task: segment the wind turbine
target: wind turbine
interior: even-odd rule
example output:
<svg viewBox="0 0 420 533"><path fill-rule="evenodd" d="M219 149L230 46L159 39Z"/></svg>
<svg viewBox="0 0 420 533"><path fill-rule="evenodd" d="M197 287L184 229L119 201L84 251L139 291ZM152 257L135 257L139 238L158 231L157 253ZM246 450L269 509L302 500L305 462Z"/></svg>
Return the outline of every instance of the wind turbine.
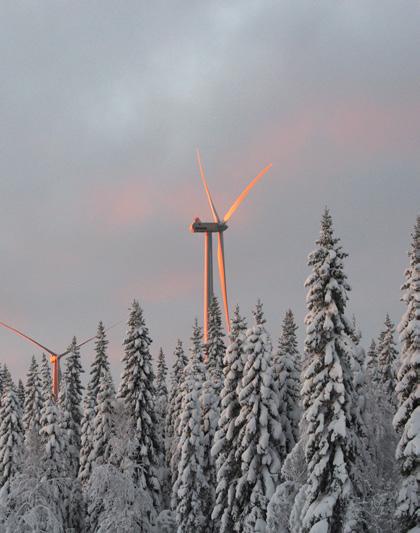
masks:
<svg viewBox="0 0 420 533"><path fill-rule="evenodd" d="M69 353L74 348L71 347L65 351L60 353L57 351L53 351L19 330L5 323L0 321L0 326L12 332L28 341L45 352L50 356L50 361L52 365L52 389L53 395L56 400L58 399L59 385L59 365L60 359ZM76 345L77 349L97 338L97 334L96 336L91 337ZM106 331L121 323L119 322L109 327Z"/></svg>
<svg viewBox="0 0 420 533"><path fill-rule="evenodd" d="M191 233L205 233L204 250L204 309L203 313L204 333L204 338L207 343L208 338L209 306L214 295L213 288L213 263L212 240L212 234L217 232L218 240L218 250L217 254L219 275L224 308L227 332L230 333L230 323L226 281L225 262L223 233L228 228L227 223L233 214L249 193L254 186L272 166L270 162L247 186L238 197L221 220L218 215L207 184L199 150L197 148L197 160L201 177L213 217L213 222L203 222L197 217L190 226Z"/></svg>

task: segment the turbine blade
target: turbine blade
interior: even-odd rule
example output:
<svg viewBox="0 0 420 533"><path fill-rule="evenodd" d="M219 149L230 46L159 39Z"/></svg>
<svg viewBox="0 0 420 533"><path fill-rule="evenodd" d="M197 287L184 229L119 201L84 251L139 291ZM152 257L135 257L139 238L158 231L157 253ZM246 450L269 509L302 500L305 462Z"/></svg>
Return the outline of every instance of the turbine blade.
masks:
<svg viewBox="0 0 420 533"><path fill-rule="evenodd" d="M268 171L272 167L271 163L265 167L248 185L238 197L225 215L223 221L226 222L230 219L233 214L246 197L257 182L261 180L261 179Z"/></svg>
<svg viewBox="0 0 420 533"><path fill-rule="evenodd" d="M226 328L229 335L230 332L230 321L229 314L227 293L226 276L225 268L224 247L223 235L222 232L218 232L218 262L220 282L221 286L224 309L226 322Z"/></svg>
<svg viewBox="0 0 420 533"><path fill-rule="evenodd" d="M44 346L32 338L22 332L11 326L5 323L0 321L0 326L12 332L25 339L37 347L51 355L56 355L55 352Z"/></svg>
<svg viewBox="0 0 420 533"><path fill-rule="evenodd" d="M92 341L97 338L97 335L90 337L82 342L76 345L76 348L79 348ZM123 322L122 320L113 324L104 330L108 331L113 328L122 323ZM58 356L58 359L60 359L66 355L70 352L72 348L69 348Z"/></svg>
<svg viewBox="0 0 420 533"><path fill-rule="evenodd" d="M206 180L202 164L199 150L197 148L197 159L201 176L208 200L212 213L214 221L214 222L218 222L220 221L211 196Z"/></svg>

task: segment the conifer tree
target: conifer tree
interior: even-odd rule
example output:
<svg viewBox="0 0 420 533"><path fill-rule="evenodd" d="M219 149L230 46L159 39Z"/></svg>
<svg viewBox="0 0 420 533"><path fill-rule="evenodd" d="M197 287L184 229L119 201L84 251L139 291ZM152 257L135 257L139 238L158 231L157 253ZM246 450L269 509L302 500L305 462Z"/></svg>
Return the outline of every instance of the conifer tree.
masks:
<svg viewBox="0 0 420 533"><path fill-rule="evenodd" d="M43 470L43 482L47 480L55 515L64 530L83 531L83 519L80 487L74 476L73 454L69 438L69 433L63 426L63 418L70 418L69 413L63 413L59 405L50 397L45 401L41 414L41 423L40 436L44 451L42 464Z"/></svg>
<svg viewBox="0 0 420 533"><path fill-rule="evenodd" d="M203 470L203 460L204 438L201 421L201 413L199 397L203 381L203 368L201 346L201 331L196 321L193 333L193 345L189 362L185 370L185 378L182 384L182 406L179 424L179 442L178 447L179 455L178 472L173 491L173 503L176 513L177 533L188 533L192 532L203 533L208 530L208 518L205 514L205 503L202 496L207 492L206 481Z"/></svg>
<svg viewBox="0 0 420 533"><path fill-rule="evenodd" d="M50 365L46 355L43 352L42 356L40 368L40 377L42 394L42 398L43 404L52 397L52 383Z"/></svg>
<svg viewBox="0 0 420 533"><path fill-rule="evenodd" d="M83 371L80 360L80 352L77 346L77 341L74 336L70 347L70 351L66 358L66 364L63 381L60 387L59 402L63 415L61 422L62 428L66 431L68 440L69 451L71 458L71 472L72 476L76 477L79 470L80 449L81 441L81 420L82 416L81 405L83 391L83 387L81 381L81 374Z"/></svg>
<svg viewBox="0 0 420 533"><path fill-rule="evenodd" d="M103 369L110 371L110 367L107 353L107 349L109 342L106 336L106 332L102 321L99 321L95 343L95 358L91 366L89 382L87 388L89 395L94 399L94 403L96 403L96 399L99 391L99 387L100 377Z"/></svg>
<svg viewBox="0 0 420 533"><path fill-rule="evenodd" d="M111 375L108 369L104 366L101 371L97 400L94 411L94 416L92 426L92 442L91 463L105 464L110 460L111 454L111 440L114 434L114 424L113 420L115 411L115 399L114 388Z"/></svg>
<svg viewBox="0 0 420 533"><path fill-rule="evenodd" d="M86 483L90 475L92 468L92 461L91 456L93 441L93 422L99 389L100 377L103 370L109 373L110 367L107 352L108 341L106 337L106 331L101 320L98 325L97 334L95 342L95 357L91 366L90 377L83 403L83 414L81 422L81 439L80 454L79 479L82 484ZM111 378L110 386L113 388L113 383Z"/></svg>
<svg viewBox="0 0 420 533"><path fill-rule="evenodd" d="M128 323L128 328L124 342L125 354L123 360L124 365L119 392L119 396L131 418L138 442L136 455L133 459L138 466L139 481L141 486L151 494L156 511L159 506L159 484L157 476L157 471L159 451L159 444L157 438L157 422L155 404L156 398L155 381L150 350L151 339L143 316L143 312L138 302L134 300L130 312Z"/></svg>
<svg viewBox="0 0 420 533"><path fill-rule="evenodd" d="M168 368L166 364L164 351L160 348L158 357L156 383L156 403L157 425L158 440L161 444L159 459L159 480L161 488L161 507L166 510L169 506L171 489L169 481L169 470L166 463L166 453L168 444L166 434L166 418L168 410L168 397L167 378Z"/></svg>
<svg viewBox="0 0 420 533"><path fill-rule="evenodd" d="M168 412L166 416L166 437L168 442L167 447L166 461L169 466L171 465L171 459L174 455L178 444L177 439L176 430L181 409L182 398L180 392L180 387L184 377L184 370L188 362L188 358L185 354L182 344L182 340L178 339L174 353L174 361L172 366L171 379L171 384L169 392L168 407ZM176 464L174 469L170 468L171 474L171 485L173 485L178 471L178 465Z"/></svg>
<svg viewBox="0 0 420 533"><path fill-rule="evenodd" d="M234 530L247 533L264 531L268 504L280 480L281 463L285 456L285 434L280 421L278 391L273 375L271 342L264 326L265 321L260 301L254 313L256 324L247 330L244 345L244 363L243 376L238 388L240 411L235 423L239 428L237 456L241 457L241 476L238 481L235 495L240 515L235 521Z"/></svg>
<svg viewBox="0 0 420 533"><path fill-rule="evenodd" d="M15 386L14 385L13 381L12 376L6 364L4 364L3 367L2 379L3 387L3 394L11 387Z"/></svg>
<svg viewBox="0 0 420 533"><path fill-rule="evenodd" d="M165 423L168 406L168 398L167 377L168 369L162 348L160 348L159 352L157 368L156 389L156 400L158 421L161 432L161 442L164 442L165 438Z"/></svg>
<svg viewBox="0 0 420 533"><path fill-rule="evenodd" d="M38 365L34 356L33 355L27 378L24 407L23 424L27 443L34 435L38 435L40 428L41 411L43 404L41 384Z"/></svg>
<svg viewBox="0 0 420 533"><path fill-rule="evenodd" d="M398 410L394 418L394 426L400 434L400 438L396 451L396 457L399 463L403 479L398 498L397 517L401 525L401 532L414 532L420 530L420 396L419 392L420 384L420 217L418 215L409 255L409 266L405 273L405 282L402 287L403 293L402 299L407 307L398 327L401 342L400 365L397 377L396 392L398 396Z"/></svg>
<svg viewBox="0 0 420 533"><path fill-rule="evenodd" d="M279 391L279 406L282 426L284 429L286 437L286 453L290 452L298 440L300 415L300 356L297 347L297 340L296 335L297 327L295 323L293 312L289 309L285 315L282 326L282 333L278 344L278 348L273 360L273 365L274 375Z"/></svg>
<svg viewBox="0 0 420 533"><path fill-rule="evenodd" d="M376 342L373 338L366 355L365 368L370 382L373 383L378 381L378 371L377 352Z"/></svg>
<svg viewBox="0 0 420 533"><path fill-rule="evenodd" d="M388 314L387 313L384 325L384 329L380 335L378 345L378 376L383 392L384 397L394 406L396 403L395 396L396 374L396 370L398 351L397 351L394 337L395 331L395 327Z"/></svg>
<svg viewBox="0 0 420 533"><path fill-rule="evenodd" d="M350 322L344 317L350 287L343 269L343 260L347 255L342 250L339 239L334 237L332 221L329 211L325 210L321 223L321 231L316 250L309 255L308 263L313 271L304 284L308 289L307 299L308 313L305 319L306 329L305 349L306 355L306 365L303 378L304 436L308 477L297 498L295 508L304 497L303 507L299 513L293 513L300 518L302 533L321 531L339 533L362 529L358 522L358 513L355 509L356 488L354 482L356 471L354 462L357 451L354 422L354 392L350 365L353 354L348 352L352 345L351 336L353 332Z"/></svg>
<svg viewBox="0 0 420 533"><path fill-rule="evenodd" d="M203 337L201 328L198 323L197 319L195 319L192 332L189 361L187 365L183 370L177 400L181 402L176 422L172 446L172 452L170 462L171 478L172 484L171 507L174 511L177 506L177 495L175 491L175 483L179 476L179 465L182 448L181 437L182 426L181 421L184 414L184 400L189 386L186 381L187 377L187 371L191 374L192 371L196 380L198 399L205 380L205 366L203 362L204 357L203 352ZM201 458L200 467L202 472L203 464L203 453L201 450ZM200 438L202 447L203 443L202 425L201 427ZM200 405L200 423L202 418Z"/></svg>
<svg viewBox="0 0 420 533"><path fill-rule="evenodd" d="M18 380L17 395L21 406L21 410L23 410L25 402L25 390L24 385L21 379Z"/></svg>
<svg viewBox="0 0 420 533"><path fill-rule="evenodd" d="M215 496L215 505L212 515L220 533L231 533L234 529L235 521L239 515L239 510L235 505L235 493L238 480L241 476L241 460L237 453L239 429L236 425L236 420L239 415L240 407L237 390L243 376L243 344L245 337L246 323L240 314L239 306L236 306L231 323L230 343L227 349L223 362L224 383L221 393L221 413L211 452L215 460L217 482Z"/></svg>
<svg viewBox="0 0 420 533"><path fill-rule="evenodd" d="M5 487L18 472L21 466L23 450L23 432L21 407L14 387L7 385L2 399L2 403L0 409L0 488Z"/></svg>
<svg viewBox="0 0 420 533"><path fill-rule="evenodd" d="M204 504L204 513L208 518L208 528L212 530L211 516L215 501L216 471L214 460L211 453L220 413L220 395L223 384L223 359L225 352L224 337L222 326L221 313L217 298L213 297L209 309L209 317L208 340L204 347L206 364L206 378L201 391L200 400L203 432L204 438L203 461L203 470L206 481L206 490L203 494Z"/></svg>
<svg viewBox="0 0 420 533"><path fill-rule="evenodd" d="M174 362L172 368L168 410L166 421L166 434L168 442L167 447L167 463L170 468L171 485L172 487L177 476L178 466L177 461L175 460L178 441L177 429L179 424L179 419L181 412L182 400L181 387L184 377L184 370L188 362L188 358L185 354L181 340L178 339L174 354Z"/></svg>

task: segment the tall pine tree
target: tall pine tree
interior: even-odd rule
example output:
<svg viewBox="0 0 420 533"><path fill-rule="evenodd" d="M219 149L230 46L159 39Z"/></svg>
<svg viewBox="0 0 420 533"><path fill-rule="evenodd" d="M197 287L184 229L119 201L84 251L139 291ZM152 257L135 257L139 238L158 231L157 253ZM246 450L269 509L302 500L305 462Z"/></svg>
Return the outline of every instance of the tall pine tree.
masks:
<svg viewBox="0 0 420 533"><path fill-rule="evenodd" d="M239 429L237 454L241 459L241 474L236 487L236 507L239 511L239 516L235 519L234 530L246 533L262 532L265 528L268 504L280 480L281 465L284 458L286 441L280 418L278 390L273 374L271 341L264 325L265 321L260 301L254 313L256 324L247 330L243 348L244 352L244 363L243 376L238 388L238 396L240 411L235 422Z"/></svg>
<svg viewBox="0 0 420 533"><path fill-rule="evenodd" d="M224 334L222 327L221 313L217 298L213 297L209 309L209 317L208 340L204 347L206 364L206 379L202 387L200 398L202 422L204 441L203 457L204 459L203 468L206 479L206 492L203 496L205 508L204 509L205 516L208 517L208 525L209 531L213 531L213 525L211 520L211 516L215 501L216 470L211 451L214 442L214 438L220 414L220 395L223 384L223 359L225 352L225 347L223 339Z"/></svg>
<svg viewBox="0 0 420 533"><path fill-rule="evenodd" d="M177 476L174 484L172 504L176 512L177 533L188 533L192 532L203 533L208 530L209 518L206 514L207 510L207 503L204 497L208 491L206 478L204 474L203 465L204 437L201 420L201 411L199 397L203 382L202 337L201 331L196 321L194 326L190 359L185 371L185 376L181 386L182 390L182 405L178 430L179 439L178 446Z"/></svg>
<svg viewBox="0 0 420 533"><path fill-rule="evenodd" d="M82 484L85 484L89 478L92 468L92 458L91 460L93 421L99 391L101 374L104 370L109 373L110 367L107 352L108 341L103 323L100 321L98 325L97 334L95 344L95 357L91 366L89 383L88 383L85 397L83 403L83 416L81 422L81 442L80 455L79 478ZM110 385L113 389L112 379Z"/></svg>
<svg viewBox="0 0 420 533"><path fill-rule="evenodd" d="M235 521L239 515L239 510L236 505L235 494L238 480L241 476L241 461L237 451L238 447L239 429L235 423L241 408L239 403L238 388L243 376L243 345L245 337L246 323L240 314L239 306L236 306L231 324L230 343L227 349L223 362L224 383L221 393L221 413L211 453L214 457L216 466L216 480L215 505L212 517L220 533L231 533L234 529Z"/></svg>
<svg viewBox="0 0 420 533"><path fill-rule="evenodd" d="M392 405L396 404L395 394L397 357L398 353L396 346L394 335L395 335L395 327L388 314L387 314L384 324L384 328L380 335L377 349L378 355L378 376L383 392L384 398L388 400Z"/></svg>
<svg viewBox="0 0 420 533"><path fill-rule="evenodd" d="M170 470L171 486L173 486L177 476L178 468L178 464L176 459L177 455L176 451L178 446L178 440L177 429L179 425L179 418L181 414L182 398L181 387L184 377L184 370L188 362L188 359L184 351L181 340L178 339L174 354L174 362L172 368L168 410L166 421L167 451L167 455L166 459Z"/></svg>
<svg viewBox="0 0 420 533"><path fill-rule="evenodd" d="M136 435L137 443L136 455L133 459L138 466L138 481L142 488L150 492L156 511L160 506L159 495L160 489L157 474L158 461L160 445L158 441L157 430L155 378L152 363L152 359L150 351L151 339L143 316L143 312L138 302L134 299L130 312L127 331L124 343L125 354L123 360L124 365L119 392L119 397L122 401L132 421L133 429Z"/></svg>
<svg viewBox="0 0 420 533"><path fill-rule="evenodd" d="M401 524L401 531L406 532L420 531L420 383L420 217L418 215L409 256L409 266L405 273L405 282L402 287L403 293L403 300L406 306L406 310L398 327L401 341L400 364L397 379L398 410L394 418L394 426L400 434L400 440L397 447L396 456L399 463L403 479L398 498L397 516Z"/></svg>
<svg viewBox="0 0 420 533"><path fill-rule="evenodd" d="M83 371L80 360L80 352L77 346L77 339L73 337L69 353L66 357L66 364L64 374L64 378L60 386L59 402L63 413L63 417L61 421L62 427L67 432L69 443L69 448L71 456L71 470L72 476L76 477L79 469L79 464L81 437L81 424L82 412L81 407L83 391L83 387L81 381L81 374Z"/></svg>
<svg viewBox="0 0 420 533"><path fill-rule="evenodd" d="M332 221L329 211L325 210L321 223L321 231L316 250L310 254L308 263L313 271L304 284L308 289L307 299L308 313L305 319L306 329L305 350L306 354L302 388L304 413L304 437L306 444L305 452L308 472L308 478L296 501L295 508L304 499L303 508L294 514L300 517L302 533L313 531L341 533L361 530L355 506L356 488L354 482L356 476L354 463L357 447L354 423L354 394L351 367L351 336L353 332L350 321L345 318L345 313L350 287L343 269L343 260L347 255L342 250L339 239L334 236Z"/></svg>
<svg viewBox="0 0 420 533"><path fill-rule="evenodd" d="M38 436L40 428L41 411L43 404L42 391L38 365L34 356L33 355L27 378L24 409L23 423L25 431L25 438L27 443L30 443L33 439L35 435Z"/></svg>
<svg viewBox="0 0 420 533"><path fill-rule="evenodd" d="M23 445L23 436L22 415L20 403L14 386L8 386L3 394L0 410L0 487L7 491L9 483L14 476L18 473L22 465Z"/></svg>
<svg viewBox="0 0 420 533"><path fill-rule="evenodd" d="M277 352L274 356L273 361L274 376L277 382L279 393L279 406L282 424L286 435L286 453L290 452L298 440L300 415L300 355L297 346L297 339L296 335L297 327L295 323L293 312L289 309L286 313L283 320L281 336L279 340Z"/></svg>

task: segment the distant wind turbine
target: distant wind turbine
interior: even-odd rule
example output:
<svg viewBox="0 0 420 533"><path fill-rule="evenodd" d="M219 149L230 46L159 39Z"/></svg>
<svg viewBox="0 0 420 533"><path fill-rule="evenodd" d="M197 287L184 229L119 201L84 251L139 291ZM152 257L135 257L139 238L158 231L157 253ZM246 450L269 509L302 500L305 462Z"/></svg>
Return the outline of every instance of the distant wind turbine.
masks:
<svg viewBox="0 0 420 533"><path fill-rule="evenodd" d="M221 220L218 215L207 184L201 159L199 150L197 148L197 159L200 173L213 217L213 222L203 222L197 217L190 227L190 231L194 233L205 233L204 257L204 338L207 343L208 338L209 306L214 295L213 290L213 265L212 242L212 233L218 233L218 268L224 308L227 332L230 333L230 323L226 280L224 247L223 232L228 228L227 223L233 214L249 193L254 186L272 166L270 162L247 186L238 197Z"/></svg>
<svg viewBox="0 0 420 533"><path fill-rule="evenodd" d="M37 341L19 330L5 323L0 321L0 326L12 332L26 340L48 354L50 357L50 361L52 365L52 390L55 400L58 400L59 384L59 363L61 358L65 356L71 351L72 347L63 352L54 351L41 344ZM92 341L97 338L97 334L85 340L77 345L76 348L79 348ZM122 322L117 322L105 330L107 331L121 323Z"/></svg>

